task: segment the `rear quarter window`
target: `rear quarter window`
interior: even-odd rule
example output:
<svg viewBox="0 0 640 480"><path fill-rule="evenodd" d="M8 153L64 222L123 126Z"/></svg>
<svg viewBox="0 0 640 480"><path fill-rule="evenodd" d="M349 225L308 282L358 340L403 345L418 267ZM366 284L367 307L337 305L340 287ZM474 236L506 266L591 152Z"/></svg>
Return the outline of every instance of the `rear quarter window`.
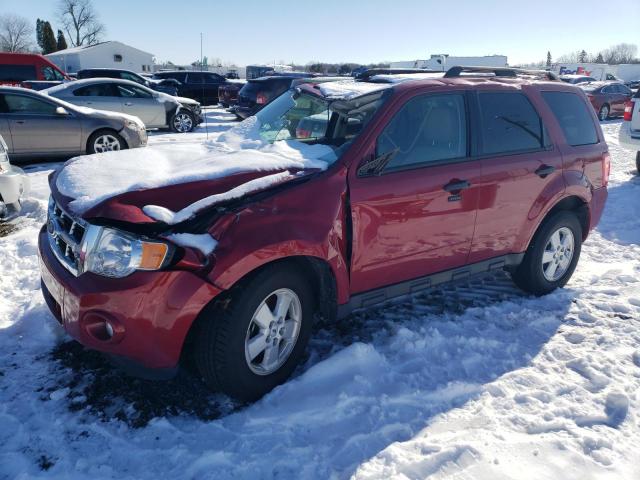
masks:
<svg viewBox="0 0 640 480"><path fill-rule="evenodd" d="M594 144L598 143L598 137L596 129L589 110L590 108L579 95L569 92L542 92L542 97L548 105L559 123L568 144L572 146L576 146Z"/></svg>

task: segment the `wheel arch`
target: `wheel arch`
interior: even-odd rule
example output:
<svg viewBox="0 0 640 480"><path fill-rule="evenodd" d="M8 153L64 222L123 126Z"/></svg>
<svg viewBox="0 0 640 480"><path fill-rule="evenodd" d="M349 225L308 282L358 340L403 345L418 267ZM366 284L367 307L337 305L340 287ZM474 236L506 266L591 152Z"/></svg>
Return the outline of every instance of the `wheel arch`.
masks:
<svg viewBox="0 0 640 480"><path fill-rule="evenodd" d="M562 198L550 207L540 218L528 240L527 245L527 249L532 244L538 232L544 224L546 220L559 211L571 211L575 212L582 229L582 240L584 241L588 234L590 226L590 215L588 202L584 199L577 195L570 195Z"/></svg>
<svg viewBox="0 0 640 480"><path fill-rule="evenodd" d="M90 148L91 141L92 141L94 136L101 132L113 132L121 138L127 148L130 148L125 138L120 135L120 131L114 128L110 127L100 126L102 127L96 128L91 132L87 136L86 144L85 146L85 150L87 153L91 151Z"/></svg>

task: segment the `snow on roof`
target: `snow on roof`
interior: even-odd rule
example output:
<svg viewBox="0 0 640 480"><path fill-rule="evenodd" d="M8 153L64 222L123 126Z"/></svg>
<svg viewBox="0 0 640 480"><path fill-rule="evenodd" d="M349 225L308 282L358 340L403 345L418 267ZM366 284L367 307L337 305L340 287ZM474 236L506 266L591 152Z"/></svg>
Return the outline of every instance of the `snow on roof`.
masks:
<svg viewBox="0 0 640 480"><path fill-rule="evenodd" d="M423 73L399 74L382 74L371 77L371 80L378 82L396 83L400 83L408 81L412 81L434 79L439 79L444 77L444 72L427 72Z"/></svg>
<svg viewBox="0 0 640 480"><path fill-rule="evenodd" d="M279 171L289 169L326 169L329 161L334 160L335 156L331 147L324 145L309 145L295 141L280 141L270 144L261 139L258 133L259 125L256 117L251 117L232 129L220 135L217 140L194 144L157 146L76 157L65 164L57 176L56 185L61 194L73 199L68 206L75 214L81 214L104 200L126 192L204 180L210 180L238 173Z"/></svg>
<svg viewBox="0 0 640 480"><path fill-rule="evenodd" d="M328 98L336 99L337 98L347 100L370 93L390 88L393 85L382 83L359 82L352 80L347 80L343 81L329 82L317 84L317 87L320 91L322 95Z"/></svg>

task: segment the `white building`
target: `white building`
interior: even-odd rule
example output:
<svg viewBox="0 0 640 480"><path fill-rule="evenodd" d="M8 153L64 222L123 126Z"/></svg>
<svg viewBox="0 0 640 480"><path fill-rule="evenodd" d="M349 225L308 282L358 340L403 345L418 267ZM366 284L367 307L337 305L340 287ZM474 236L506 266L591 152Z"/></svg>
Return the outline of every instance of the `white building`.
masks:
<svg viewBox="0 0 640 480"><path fill-rule="evenodd" d="M500 55L478 56L464 56L466 57L451 56L447 54L436 54L430 56L429 60L400 61L390 63L390 68L417 68L440 71L445 71L454 66L475 66L498 67L508 67L507 56Z"/></svg>
<svg viewBox="0 0 640 480"><path fill-rule="evenodd" d="M68 73L75 73L80 70L88 68L117 68L139 72L153 72L154 58L153 54L143 51L117 41L107 41L93 45L69 48L46 55L46 57L64 71Z"/></svg>

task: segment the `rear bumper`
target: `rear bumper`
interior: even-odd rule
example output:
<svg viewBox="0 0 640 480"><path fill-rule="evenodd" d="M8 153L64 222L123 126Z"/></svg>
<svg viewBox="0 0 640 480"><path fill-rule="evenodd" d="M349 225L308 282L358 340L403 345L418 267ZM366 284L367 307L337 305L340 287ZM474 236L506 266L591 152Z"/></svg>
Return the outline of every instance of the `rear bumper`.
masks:
<svg viewBox="0 0 640 480"><path fill-rule="evenodd" d="M589 210L590 214L589 225L589 230L592 230L596 227L600 220L605 206L608 195L607 187L602 187L594 190L593 189L591 202Z"/></svg>
<svg viewBox="0 0 640 480"><path fill-rule="evenodd" d="M128 370L162 369L170 372L177 367L187 333L200 312L221 291L190 272L178 271L137 272L125 278L114 279L86 273L76 278L59 264L50 248L44 227L39 234L39 252L43 294L50 309L69 335L87 347L115 356L120 364L125 363L129 366ZM108 335L107 322L113 331L113 336Z"/></svg>

